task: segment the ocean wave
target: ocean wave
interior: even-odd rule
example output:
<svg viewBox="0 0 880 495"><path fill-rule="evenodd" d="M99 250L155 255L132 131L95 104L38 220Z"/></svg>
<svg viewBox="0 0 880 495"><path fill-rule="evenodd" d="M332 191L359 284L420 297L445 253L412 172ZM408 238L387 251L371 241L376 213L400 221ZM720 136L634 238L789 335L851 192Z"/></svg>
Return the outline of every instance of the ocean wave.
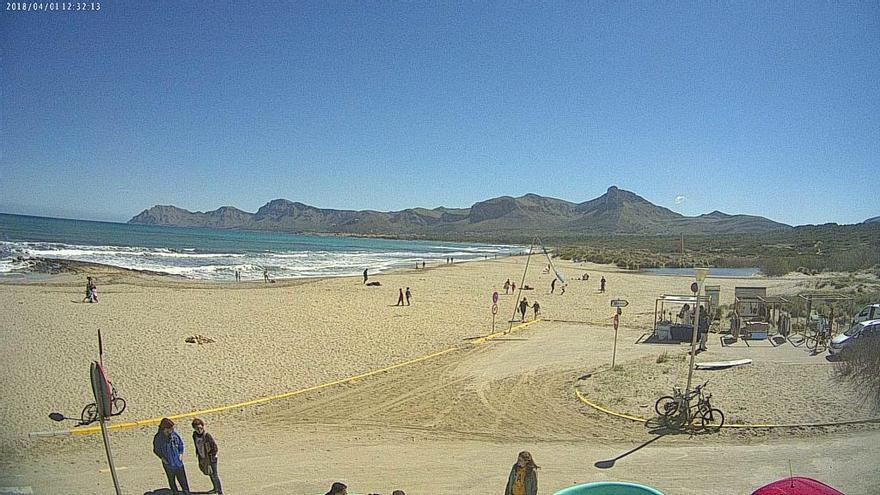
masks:
<svg viewBox="0 0 880 495"><path fill-rule="evenodd" d="M94 246L53 242L22 242L0 241L0 274L26 269L28 264L14 260L33 257L52 258L98 263L136 270L166 273L194 279L215 280L231 280L236 270L241 270L243 280L262 279L264 270L268 270L273 278L357 276L367 267L373 273L381 273L392 269L412 267L423 262L438 264L450 257L459 262L520 252L521 248L494 246L430 245L411 243L413 250L401 249L400 241L391 249L354 247L348 248L303 250L253 251L211 253L204 249L130 246Z"/></svg>

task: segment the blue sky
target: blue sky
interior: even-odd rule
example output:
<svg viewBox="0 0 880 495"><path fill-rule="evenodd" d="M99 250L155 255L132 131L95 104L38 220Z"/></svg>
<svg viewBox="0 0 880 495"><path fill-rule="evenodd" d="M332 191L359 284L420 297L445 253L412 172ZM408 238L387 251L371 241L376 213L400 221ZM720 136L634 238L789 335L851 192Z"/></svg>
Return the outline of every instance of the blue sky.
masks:
<svg viewBox="0 0 880 495"><path fill-rule="evenodd" d="M877 192L880 149L880 2L788 2L784 3L626 2L121 2L103 2L100 12L0 12L0 212L122 221L157 203L204 211L228 204L252 212L271 199L285 198L325 208L391 210L413 207L465 207L493 196L533 193L579 202L595 198L613 184L686 215L720 211L761 215L784 223L855 223L880 214Z"/></svg>

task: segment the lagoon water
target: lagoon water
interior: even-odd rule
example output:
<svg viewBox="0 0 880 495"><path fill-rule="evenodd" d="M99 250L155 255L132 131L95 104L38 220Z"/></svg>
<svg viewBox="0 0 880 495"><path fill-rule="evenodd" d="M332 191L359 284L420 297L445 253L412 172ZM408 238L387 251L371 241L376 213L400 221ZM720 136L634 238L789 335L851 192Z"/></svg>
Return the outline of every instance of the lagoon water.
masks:
<svg viewBox="0 0 880 495"><path fill-rule="evenodd" d="M760 268L710 268L709 277L750 277L762 274ZM665 275L688 276L694 276L694 268L646 268L641 271L656 274Z"/></svg>
<svg viewBox="0 0 880 495"><path fill-rule="evenodd" d="M139 270L148 270L207 280L232 280L236 269L242 270L242 279L262 279L263 269L268 270L273 278L291 278L358 275L366 268L375 273L402 267L414 267L417 262L442 263L450 256L457 262L520 253L522 248L513 246L422 241L408 241L332 236L312 236L273 232L253 232L196 228L165 227L0 214L0 275L7 275L26 269L26 263L14 261L19 257L40 257L92 262Z"/></svg>

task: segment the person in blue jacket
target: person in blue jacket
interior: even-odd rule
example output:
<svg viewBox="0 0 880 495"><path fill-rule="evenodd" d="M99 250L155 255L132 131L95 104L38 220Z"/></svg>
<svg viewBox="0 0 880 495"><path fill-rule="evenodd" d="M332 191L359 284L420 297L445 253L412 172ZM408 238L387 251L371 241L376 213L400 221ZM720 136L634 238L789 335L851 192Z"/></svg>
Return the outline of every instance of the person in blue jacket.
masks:
<svg viewBox="0 0 880 495"><path fill-rule="evenodd" d="M184 444L181 438L174 430L174 423L168 418L163 418L160 422L158 430L153 439L153 451L155 455L161 459L172 494L176 495L180 493L175 482L179 483L184 495L190 495L190 490L188 484L185 468L183 462L180 457L184 450Z"/></svg>

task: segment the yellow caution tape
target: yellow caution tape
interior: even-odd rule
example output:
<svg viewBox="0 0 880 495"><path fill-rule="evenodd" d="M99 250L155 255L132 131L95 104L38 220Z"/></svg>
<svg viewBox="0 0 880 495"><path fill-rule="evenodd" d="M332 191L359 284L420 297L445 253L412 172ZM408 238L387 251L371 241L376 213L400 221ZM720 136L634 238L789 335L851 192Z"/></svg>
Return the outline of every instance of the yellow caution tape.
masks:
<svg viewBox="0 0 880 495"><path fill-rule="evenodd" d="M459 350L467 346L453 347L379 369L353 376L297 390L237 403L210 408L191 412L165 416L173 420L195 417L240 408L262 404L281 399L288 398L341 384L354 382L358 380L437 357ZM100 432L100 426L90 426L88 427L78 428L48 432L41 432L29 433L30 436L86 435ZM481 337L470 342L471 346L480 345L514 331L518 331L542 320L538 319L514 326L508 331L497 332ZM163 417L155 417L128 422L108 424L106 428L117 430L158 424Z"/></svg>

